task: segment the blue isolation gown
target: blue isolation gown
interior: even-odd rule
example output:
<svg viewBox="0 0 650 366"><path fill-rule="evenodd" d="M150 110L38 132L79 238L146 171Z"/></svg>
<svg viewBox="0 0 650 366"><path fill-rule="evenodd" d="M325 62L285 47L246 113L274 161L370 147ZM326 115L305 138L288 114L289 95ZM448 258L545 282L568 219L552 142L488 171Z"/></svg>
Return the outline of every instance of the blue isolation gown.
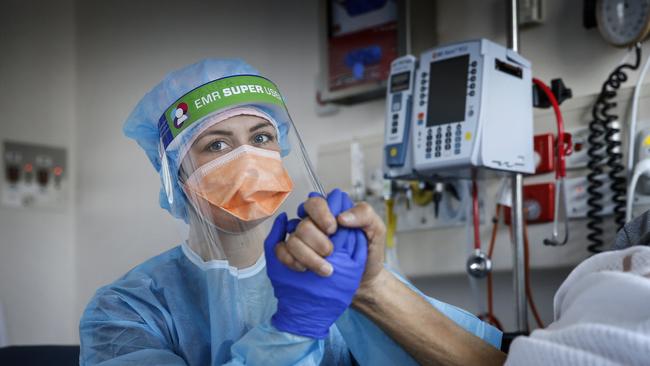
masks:
<svg viewBox="0 0 650 366"><path fill-rule="evenodd" d="M264 255L253 266L245 269L230 268L226 260L205 262L184 243L141 264L113 283L98 290L88 305L80 321L81 365L349 365L356 361L362 365L416 365L415 361L365 316L353 309L348 309L332 327L328 339L316 340L279 331L269 323L277 305L272 286L266 274ZM427 297L431 304L462 327L498 348L501 341L501 332L465 311Z"/></svg>

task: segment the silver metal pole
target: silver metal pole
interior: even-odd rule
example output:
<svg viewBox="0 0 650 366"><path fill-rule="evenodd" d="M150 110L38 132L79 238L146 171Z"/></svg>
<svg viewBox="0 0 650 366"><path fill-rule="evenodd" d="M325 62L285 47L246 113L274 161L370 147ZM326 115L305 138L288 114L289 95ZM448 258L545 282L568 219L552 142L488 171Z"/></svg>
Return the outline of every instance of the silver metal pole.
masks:
<svg viewBox="0 0 650 366"><path fill-rule="evenodd" d="M514 237L513 260L513 289L515 301L515 309L517 330L521 332L528 332L528 325L527 300L525 288L524 246L523 217L523 174L517 173L512 176L511 182L512 186L513 221Z"/></svg>
<svg viewBox="0 0 650 366"><path fill-rule="evenodd" d="M507 12L507 38L508 36L507 44L509 48L516 52L519 52L519 45L518 22L518 0L506 0Z"/></svg>
<svg viewBox="0 0 650 366"><path fill-rule="evenodd" d="M518 332L528 332L528 323L527 302L525 286L524 246L523 213L523 175L520 173L515 173L511 180L514 239L513 258L513 288L515 300L516 323ZM507 6L507 13L508 47L517 53L519 50L518 15L518 0L506 0Z"/></svg>

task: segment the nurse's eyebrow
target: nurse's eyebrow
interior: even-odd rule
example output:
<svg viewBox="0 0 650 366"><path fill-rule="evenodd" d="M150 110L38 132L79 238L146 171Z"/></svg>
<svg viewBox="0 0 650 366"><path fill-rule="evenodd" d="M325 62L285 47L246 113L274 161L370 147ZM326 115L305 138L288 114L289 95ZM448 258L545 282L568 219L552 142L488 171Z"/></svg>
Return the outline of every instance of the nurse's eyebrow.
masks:
<svg viewBox="0 0 650 366"><path fill-rule="evenodd" d="M220 130L211 130L205 132L204 136L213 135L221 135L232 136L233 134L233 132L232 131Z"/></svg>
<svg viewBox="0 0 650 366"><path fill-rule="evenodd" d="M253 132L259 129L264 128L268 126L271 126L271 124L267 122L262 122L249 129L249 132Z"/></svg>

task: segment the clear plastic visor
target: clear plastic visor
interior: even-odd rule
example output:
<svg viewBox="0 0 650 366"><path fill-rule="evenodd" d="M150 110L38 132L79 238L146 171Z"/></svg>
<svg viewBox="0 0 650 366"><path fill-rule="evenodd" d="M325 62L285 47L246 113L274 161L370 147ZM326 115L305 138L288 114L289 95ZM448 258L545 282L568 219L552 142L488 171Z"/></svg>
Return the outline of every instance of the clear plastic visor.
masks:
<svg viewBox="0 0 650 366"><path fill-rule="evenodd" d="M175 181L166 183L170 188L165 190L176 205L183 203L188 219L180 225L183 235L187 237L187 246L204 261L225 260L229 266L241 269L253 266L263 254L263 242L276 216L282 212L294 217L298 205L306 199L309 192L315 191L322 192L322 188L315 175L298 134L284 105L259 103L239 104L208 114L172 142L163 153L163 169L169 169L167 176ZM173 197L175 183L182 190L183 197Z"/></svg>

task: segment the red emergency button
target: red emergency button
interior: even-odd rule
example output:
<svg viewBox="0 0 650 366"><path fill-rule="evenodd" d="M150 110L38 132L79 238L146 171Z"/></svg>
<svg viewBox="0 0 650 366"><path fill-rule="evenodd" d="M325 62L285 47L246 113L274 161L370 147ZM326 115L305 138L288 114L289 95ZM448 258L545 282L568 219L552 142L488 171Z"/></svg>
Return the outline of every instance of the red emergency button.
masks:
<svg viewBox="0 0 650 366"><path fill-rule="evenodd" d="M419 113L418 114L418 120L422 120L424 118L424 114L425 113L421 112Z"/></svg>

